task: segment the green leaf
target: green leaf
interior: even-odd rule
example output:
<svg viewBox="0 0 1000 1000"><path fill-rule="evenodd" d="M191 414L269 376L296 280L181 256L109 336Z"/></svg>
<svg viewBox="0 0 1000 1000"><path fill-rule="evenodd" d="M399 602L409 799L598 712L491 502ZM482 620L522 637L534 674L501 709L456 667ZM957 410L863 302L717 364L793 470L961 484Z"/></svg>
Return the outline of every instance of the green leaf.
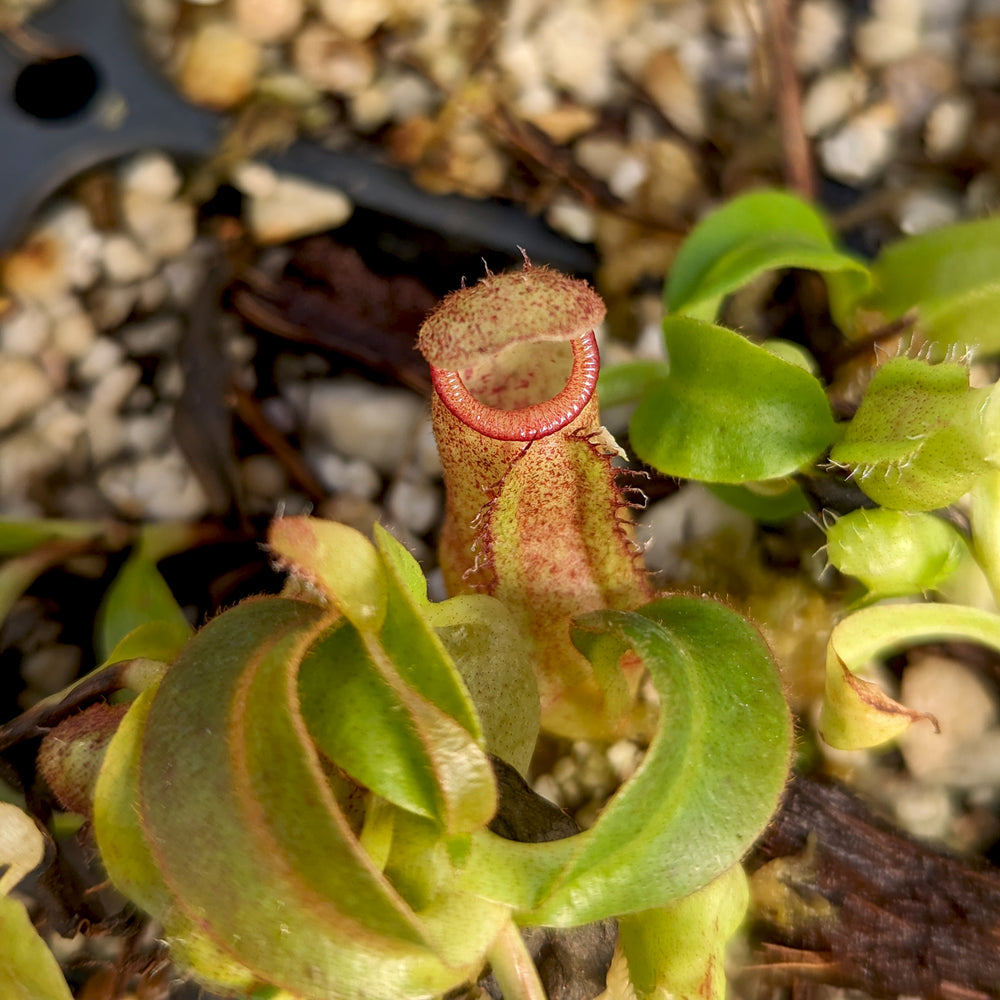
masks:
<svg viewBox="0 0 1000 1000"><path fill-rule="evenodd" d="M1000 462L1000 399L992 388L970 389L967 367L954 363L931 364L917 359L901 357L886 362L875 373L858 410L831 453L831 460L850 469L861 489L880 505L895 509L926 511L943 507L959 499Z"/></svg>
<svg viewBox="0 0 1000 1000"><path fill-rule="evenodd" d="M98 538L108 530L108 524L101 522L75 521L52 519L16 520L0 518L0 556L20 555L46 543L56 541L86 541Z"/></svg>
<svg viewBox="0 0 1000 1000"><path fill-rule="evenodd" d="M665 474L717 483L740 483L786 476L817 457L833 440L837 431L822 386L814 376L724 328L685 317L668 317L663 324L670 360L670 377L651 385L632 418L629 440L639 457Z"/></svg>
<svg viewBox="0 0 1000 1000"><path fill-rule="evenodd" d="M478 972L487 945L505 917L503 908L462 898L435 900L430 915L416 915L365 853L334 794L302 719L294 679L303 653L330 620L323 610L307 602L275 598L246 602L213 620L191 641L163 679L149 710L139 761L139 800L143 830L173 902L166 924L170 936L172 913L181 921L180 942L202 947L201 975L213 980L213 963L222 962L221 978L229 982L240 967L252 970L257 980L305 996L372 997L419 997L444 992ZM449 925L454 951L467 947L460 962L443 963L434 950L437 917ZM466 916L468 935L456 939L454 931L459 910Z"/></svg>
<svg viewBox="0 0 1000 1000"><path fill-rule="evenodd" d="M707 490L730 506L765 524L779 524L810 509L810 502L802 489L793 480L778 480L765 486L776 486L776 489L764 488L765 484L754 483L745 485L707 484Z"/></svg>
<svg viewBox="0 0 1000 1000"><path fill-rule="evenodd" d="M0 895L0 995L6 1000L72 1000L72 996L55 958L35 929L23 904L18 900Z"/></svg>
<svg viewBox="0 0 1000 1000"><path fill-rule="evenodd" d="M376 525L376 541L385 562L390 593L389 612L380 639L404 677L442 710L461 722L472 735L484 738L487 749L525 773L531 758L539 730L540 708L530 646L508 610L496 599L483 594L465 595L434 604L427 599L426 582L419 566L407 550L381 527ZM471 697L475 710L466 701Z"/></svg>
<svg viewBox="0 0 1000 1000"><path fill-rule="evenodd" d="M880 509L870 510L858 509L835 520L827 530L827 554L831 564L844 574L856 577L867 588L869 600L917 594L936 589L955 572L968 552L965 540L955 528L935 515Z"/></svg>
<svg viewBox="0 0 1000 1000"><path fill-rule="evenodd" d="M907 605L884 605L863 609L848 616L833 629L828 644L826 670L826 688L819 728L824 741L839 749L860 749L879 745L901 734L916 720L931 718L925 714L911 711L888 697L877 685L856 675L873 659L887 655L908 644L951 640L976 642L1000 651L1000 616L974 608L948 604L911 604Z"/></svg>
<svg viewBox="0 0 1000 1000"><path fill-rule="evenodd" d="M995 354L1000 348L1000 218L990 218L961 223L893 242L884 248L873 266L874 288L863 304L884 313L887 319L897 318L915 307L924 337L945 346L973 347Z"/></svg>
<svg viewBox="0 0 1000 1000"><path fill-rule="evenodd" d="M485 896L516 906L520 923L574 925L664 905L707 884L737 862L769 820L783 787L789 762L791 731L788 711L775 667L761 636L736 614L711 599L668 597L649 604L638 613L600 611L576 619L579 631L616 636L622 653L636 653L649 670L663 707L656 733L640 769L619 789L591 829L568 839L542 844L517 844L486 834L474 834L467 878Z"/></svg>
<svg viewBox="0 0 1000 1000"><path fill-rule="evenodd" d="M619 938L637 1000L726 1000L726 980L724 964L726 945L743 920L749 901L749 890L745 873L740 865L735 865L705 887L664 907L622 917L619 921Z"/></svg>
<svg viewBox="0 0 1000 1000"><path fill-rule="evenodd" d="M438 821L449 833L465 832L483 826L495 812L495 790L489 761L467 730L402 679L390 657L371 635L359 632L346 620L321 635L302 659L298 685L304 719L318 748L358 782L402 808Z"/></svg>
<svg viewBox="0 0 1000 1000"><path fill-rule="evenodd" d="M95 644L100 658L105 661L118 643L140 626L153 621L164 621L190 632L190 626L184 613L157 567L157 560L162 555L146 544L141 535L140 540L126 560L105 595L98 612Z"/></svg>
<svg viewBox="0 0 1000 1000"><path fill-rule="evenodd" d="M831 289L835 313L845 313L849 301L865 291L870 281L867 266L836 248L825 220L811 205L784 191L762 190L735 198L703 219L683 243L672 266L665 289L665 303L667 310L706 320L714 319L723 298L765 271L781 268L798 268L843 275Z"/></svg>
<svg viewBox="0 0 1000 1000"><path fill-rule="evenodd" d="M657 360L638 360L601 368L598 384L598 389L601 405L605 408L638 401L652 384L663 379L669 375L670 367L668 362Z"/></svg>

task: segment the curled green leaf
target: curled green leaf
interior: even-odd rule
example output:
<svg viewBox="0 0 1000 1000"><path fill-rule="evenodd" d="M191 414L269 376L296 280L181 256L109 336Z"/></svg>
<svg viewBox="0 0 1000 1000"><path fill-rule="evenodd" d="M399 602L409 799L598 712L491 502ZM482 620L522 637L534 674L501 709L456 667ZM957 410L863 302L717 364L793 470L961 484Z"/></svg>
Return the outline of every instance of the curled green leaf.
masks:
<svg viewBox="0 0 1000 1000"><path fill-rule="evenodd" d="M637 612L596 612L576 619L583 648L616 641L621 655L637 655L649 671L663 707L655 737L638 772L619 789L591 829L567 839L543 844L516 844L485 833L474 835L468 878L481 894L515 906L522 922L566 926L662 906L707 884L739 860L770 818L785 782L789 760L791 733L788 711L774 664L759 634L740 617L715 601L677 596L654 601Z"/></svg>
<svg viewBox="0 0 1000 1000"><path fill-rule="evenodd" d="M763 272L783 268L809 269L840 277L831 284L835 312L844 314L849 303L866 290L870 280L866 265L835 247L827 223L812 205L789 193L772 190L754 191L734 199L704 218L685 240L671 268L664 293L667 310L706 320L714 319L723 298Z"/></svg>
<svg viewBox="0 0 1000 1000"><path fill-rule="evenodd" d="M739 483L785 476L818 457L834 438L837 431L821 383L807 371L777 357L730 330L679 315L664 320L664 330L670 362L670 376L649 386L631 421L630 440L638 456L665 474L717 483Z"/></svg>
<svg viewBox="0 0 1000 1000"><path fill-rule="evenodd" d="M832 746L849 750L877 746L898 736L915 721L930 718L923 713L914 712L890 698L874 683L857 676L871 660L888 654L906 645L932 641L954 640L976 642L1000 651L1000 616L969 607L943 604L912 604L908 605L884 605L863 609L848 616L833 629L828 643L825 696L820 719L820 730L824 740Z"/></svg>

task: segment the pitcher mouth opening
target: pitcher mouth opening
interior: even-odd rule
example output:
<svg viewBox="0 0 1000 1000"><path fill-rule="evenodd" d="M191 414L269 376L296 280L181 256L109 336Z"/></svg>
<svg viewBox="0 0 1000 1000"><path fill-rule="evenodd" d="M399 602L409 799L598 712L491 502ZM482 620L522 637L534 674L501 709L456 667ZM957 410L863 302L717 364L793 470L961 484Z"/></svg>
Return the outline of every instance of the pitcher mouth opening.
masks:
<svg viewBox="0 0 1000 1000"><path fill-rule="evenodd" d="M481 434L496 440L531 441L545 437L559 430L576 418L587 404L595 391L600 368L599 353L594 331L570 341L572 352L572 367L564 389L546 401L515 409L504 409L490 406L475 398L466 386L459 372L430 366L433 386L443 404L462 423Z"/></svg>

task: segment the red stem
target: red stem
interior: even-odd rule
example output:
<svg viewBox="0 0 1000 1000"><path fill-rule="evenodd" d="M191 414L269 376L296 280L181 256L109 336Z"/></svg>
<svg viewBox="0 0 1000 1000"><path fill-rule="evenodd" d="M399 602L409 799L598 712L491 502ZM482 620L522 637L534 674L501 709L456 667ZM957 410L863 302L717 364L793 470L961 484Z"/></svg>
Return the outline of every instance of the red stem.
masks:
<svg viewBox="0 0 1000 1000"><path fill-rule="evenodd" d="M546 401L518 409L508 410L488 406L473 397L457 372L431 366L431 376L434 387L441 401L456 418L472 429L492 439L514 441L532 441L552 434L571 422L584 408L594 393L600 368L599 354L595 336L592 332L571 341L573 366L565 387L554 397Z"/></svg>

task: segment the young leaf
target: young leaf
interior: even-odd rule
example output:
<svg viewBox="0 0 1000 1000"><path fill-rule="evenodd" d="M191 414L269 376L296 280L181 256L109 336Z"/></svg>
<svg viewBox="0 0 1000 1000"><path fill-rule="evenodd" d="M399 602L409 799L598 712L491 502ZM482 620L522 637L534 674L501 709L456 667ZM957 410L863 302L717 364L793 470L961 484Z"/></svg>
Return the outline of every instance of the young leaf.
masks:
<svg viewBox="0 0 1000 1000"><path fill-rule="evenodd" d="M541 844L518 844L486 834L474 834L467 878L482 894L517 907L520 922L569 926L664 905L707 884L737 862L770 818L786 779L791 735L788 711L774 664L759 634L740 617L712 599L669 597L647 604L640 613L598 612L577 619L578 630L616 637L622 654L636 654L648 669L663 707L655 737L639 770L620 788L590 830L567 839Z"/></svg>
<svg viewBox="0 0 1000 1000"><path fill-rule="evenodd" d="M964 222L890 243L882 251L872 268L874 287L863 303L865 307L882 311L888 319L898 318L912 308L917 310L921 332L925 337L944 346L973 347L992 354L1000 350L1000 281L1000 218Z"/></svg>
<svg viewBox="0 0 1000 1000"><path fill-rule="evenodd" d="M749 901L747 877L738 863L701 889L664 907L622 917L619 921L620 942L628 966L629 978L638 1000L662 1000L667 997L683 1000L726 1000L726 980L724 964L726 945L743 920Z"/></svg>
<svg viewBox="0 0 1000 1000"><path fill-rule="evenodd" d="M605 408L638 401L652 384L669 376L670 367L668 362L657 360L638 360L602 368L598 383L598 391L601 403Z"/></svg>
<svg viewBox="0 0 1000 1000"><path fill-rule="evenodd" d="M948 506L969 491L979 478L1000 464L1000 398L992 388L970 389L967 367L954 363L929 364L916 359L901 357L888 361L877 370L854 417L831 452L831 460L848 468L866 494L882 506L896 509L926 511Z"/></svg>
<svg viewBox="0 0 1000 1000"><path fill-rule="evenodd" d="M670 362L670 377L651 385L632 418L629 437L638 457L666 474L716 483L736 483L774 478L790 474L822 453L835 437L835 424L822 386L812 374L777 357L730 330L686 317L669 317L663 322Z"/></svg>
<svg viewBox="0 0 1000 1000"><path fill-rule="evenodd" d="M100 522L77 521L50 519L13 520L0 518L0 556L10 556L19 555L30 551L45 543L57 541L88 541L98 538L109 530L108 524Z"/></svg>
<svg viewBox="0 0 1000 1000"><path fill-rule="evenodd" d="M680 313L703 320L713 320L724 297L763 272L780 268L798 268L842 275L844 279L831 289L842 303L835 303L835 312L845 312L848 302L865 291L869 283L868 269L863 263L836 248L824 219L810 204L787 192L764 190L751 192L732 200L703 219L684 241L671 268L665 290L665 305L670 313Z"/></svg>
<svg viewBox="0 0 1000 1000"><path fill-rule="evenodd" d="M899 735L915 721L930 718L924 714L912 711L891 699L874 684L855 675L871 660L908 644L950 640L977 642L1000 651L1000 616L974 608L944 604L909 604L870 607L851 614L833 629L828 644L826 671L826 688L819 726L824 741L839 749L860 749L879 745Z"/></svg>
<svg viewBox="0 0 1000 1000"><path fill-rule="evenodd" d="M72 1000L72 996L55 957L35 929L23 903L16 899L0 894L0 995L6 1000Z"/></svg>
<svg viewBox="0 0 1000 1000"><path fill-rule="evenodd" d="M870 510L858 509L838 518L827 530L827 554L831 564L844 574L856 577L868 590L867 600L873 601L888 597L913 595L936 589L957 570L968 549L964 539L955 528L934 515L881 509Z"/></svg>

